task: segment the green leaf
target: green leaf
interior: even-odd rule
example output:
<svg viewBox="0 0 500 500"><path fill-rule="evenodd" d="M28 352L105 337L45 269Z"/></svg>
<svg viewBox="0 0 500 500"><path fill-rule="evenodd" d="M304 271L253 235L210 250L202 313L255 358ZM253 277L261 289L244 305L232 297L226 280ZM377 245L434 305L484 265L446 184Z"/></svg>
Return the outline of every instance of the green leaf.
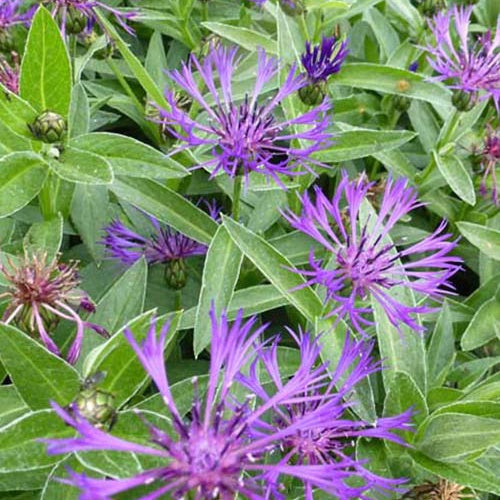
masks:
<svg viewBox="0 0 500 500"><path fill-rule="evenodd" d="M36 410L50 407L50 401L55 401L61 405L70 403L79 391L80 383L78 375L74 368L60 358L52 354L43 346L16 328L9 325L0 324L0 358L6 370L21 396L31 409Z"/></svg>
<svg viewBox="0 0 500 500"><path fill-rule="evenodd" d="M426 76L401 69L377 64L365 63L350 63L343 66L341 71L331 81L331 85L344 85L391 94L402 95L415 99L426 101L439 106L447 107L451 106L450 98L452 94L442 85L426 81ZM403 79L410 84L410 88L404 92L400 90L399 84Z"/></svg>
<svg viewBox="0 0 500 500"><path fill-rule="evenodd" d="M68 135L72 138L88 133L90 126L90 113L88 97L82 84L78 83L73 88L72 93L70 113L68 129Z"/></svg>
<svg viewBox="0 0 500 500"><path fill-rule="evenodd" d="M310 321L314 323L316 318L322 315L322 303L318 296L309 286L293 291L291 290L306 283L304 278L288 269L293 267L290 261L262 238L231 219L223 216L223 222L229 234L239 248L290 303Z"/></svg>
<svg viewBox="0 0 500 500"><path fill-rule="evenodd" d="M20 78L20 96L31 104L38 112L53 111L67 118L69 110L71 97L71 66L66 47L57 24L47 10L41 5L33 18L22 62Z"/></svg>
<svg viewBox="0 0 500 500"><path fill-rule="evenodd" d="M448 304L444 302L437 322L433 331L427 354L428 378L430 387L441 386L444 382L448 373L454 362L455 358L455 342L452 319Z"/></svg>
<svg viewBox="0 0 500 500"><path fill-rule="evenodd" d="M159 179L180 178L189 175L183 166L163 153L151 147L132 138L117 134L109 133L90 133L92 134L81 135L70 142L71 146L79 150L96 154L108 161L116 175Z"/></svg>
<svg viewBox="0 0 500 500"><path fill-rule="evenodd" d="M120 177L116 179L111 189L119 198L150 214L159 220L168 224L184 234L202 243L209 244L217 229L217 223L207 214L198 208L181 195L170 189L150 180Z"/></svg>
<svg viewBox="0 0 500 500"><path fill-rule="evenodd" d="M40 191L45 181L49 170L48 166L41 157L33 153L26 152L9 154L0 160L0 217L4 217L13 213L19 210L29 203Z"/></svg>
<svg viewBox="0 0 500 500"><path fill-rule="evenodd" d="M482 304L477 310L462 336L461 345L464 350L469 351L480 347L496 337L500 340L500 289L498 289L496 295Z"/></svg>
<svg viewBox="0 0 500 500"><path fill-rule="evenodd" d="M47 262L50 262L56 255L62 243L63 231L63 218L61 214L59 214L49 220L47 220L33 224L24 237L23 244L25 251L29 254L38 254L41 252L46 252L47 256Z"/></svg>
<svg viewBox="0 0 500 500"><path fill-rule="evenodd" d="M234 26L218 22L202 22L202 26L222 37L252 52L256 51L259 47L264 49L268 54L278 55L278 50L276 42L270 38L270 37L247 28L239 26Z"/></svg>
<svg viewBox="0 0 500 500"><path fill-rule="evenodd" d="M104 250L103 245L99 243L102 237L102 232L103 228L109 219L108 214L108 190L106 186L83 184L76 184L71 205L71 218L74 225L90 253L95 260L101 260Z"/></svg>
<svg viewBox="0 0 500 500"><path fill-rule="evenodd" d="M227 311L228 318L231 320L235 318L239 309L243 309L244 318L246 317L268 311L288 304L288 300L272 285L257 285L241 290L235 291ZM193 307L183 314L179 329L181 330L194 328L196 315L197 307Z"/></svg>
<svg viewBox="0 0 500 500"><path fill-rule="evenodd" d="M29 408L21 397L13 384L8 385L0 385L0 428L24 414L28 412Z"/></svg>
<svg viewBox="0 0 500 500"><path fill-rule="evenodd" d="M365 12L363 17L368 23L372 29L379 44L380 50L383 55L383 60L386 61L389 56L394 52L399 45L399 38L396 31L395 31L387 17L375 8L370 8Z"/></svg>
<svg viewBox="0 0 500 500"><path fill-rule="evenodd" d="M58 160L54 159L49 162L51 167L57 175L63 179L71 182L89 184L110 184L113 180L113 172L110 163L102 157L92 153L71 147L66 147Z"/></svg>
<svg viewBox="0 0 500 500"><path fill-rule="evenodd" d="M61 460L61 456L51 456L46 453L46 445L39 440L44 437L57 438L69 437L74 434L73 429L65 425L61 418L56 415L52 410L40 410L21 417L0 430L0 474L22 471L26 472L31 470L51 466ZM3 481L0 475L0 483Z"/></svg>
<svg viewBox="0 0 500 500"><path fill-rule="evenodd" d="M80 494L77 488L68 487L68 485L57 480L66 476L68 468L78 473L84 472L83 468L74 455L70 455L67 459L62 461L54 466L49 475L41 493L40 500L78 500Z"/></svg>
<svg viewBox="0 0 500 500"><path fill-rule="evenodd" d="M459 463L445 463L434 460L417 451L410 450L410 454L417 464L425 470L451 481L470 488L490 492L500 496L500 479L497 473L487 470L483 467L473 462L462 461Z"/></svg>
<svg viewBox="0 0 500 500"><path fill-rule="evenodd" d="M420 437L418 447L421 452L433 459L443 461L462 461L469 454L482 451L492 446L500 445L500 420L493 418L485 418L473 415L456 413L444 413L432 416L423 424L423 429L419 430Z"/></svg>
<svg viewBox="0 0 500 500"><path fill-rule="evenodd" d="M144 305L146 284L147 280L147 265L145 259L141 259L124 272L122 276L118 279L97 304L96 311L92 317L92 321L104 327L108 332L113 333L117 331L122 325L134 318L142 312Z"/></svg>
<svg viewBox="0 0 500 500"><path fill-rule="evenodd" d="M17 95L12 93L0 85L0 120L14 132L23 137L33 140L35 138L27 125L35 121L39 113L27 102L23 100Z"/></svg>
<svg viewBox="0 0 500 500"><path fill-rule="evenodd" d="M210 344L211 336L211 324L209 314L213 303L216 312L219 316L223 309L227 309L233 296L235 286L239 276L243 255L228 233L225 226L220 226L217 231L208 249L203 272L202 282L194 329L194 352L196 357Z"/></svg>
<svg viewBox="0 0 500 500"><path fill-rule="evenodd" d="M148 374L144 369L135 352L129 344L124 335L122 328L103 344L92 351L87 358L84 365L84 374L87 376L103 370L108 376L99 384L100 388L114 394L116 407L120 407L134 395L144 384L148 378ZM132 332L139 345L146 338L153 313L152 310L132 320L127 326ZM169 331L167 335L166 350L172 349L178 324L182 313L175 313L168 319L171 321ZM166 316L157 319L157 330L159 331L167 320ZM169 357L167 352L165 358Z"/></svg>
<svg viewBox="0 0 500 500"><path fill-rule="evenodd" d="M458 197L470 205L475 205L476 201L476 197L473 183L471 177L458 157L453 155L441 156L435 151L433 151L433 158L437 165L440 172L450 187Z"/></svg>
<svg viewBox="0 0 500 500"><path fill-rule="evenodd" d="M500 231L469 222L457 222L457 226L464 237L468 240L482 252L492 259L500 260Z"/></svg>
<svg viewBox="0 0 500 500"><path fill-rule="evenodd" d="M409 131L387 131L359 129L340 132L335 135L335 143L330 147L315 154L314 157L323 162L341 162L366 157L377 153L389 151L395 149L412 140L417 135L413 132Z"/></svg>

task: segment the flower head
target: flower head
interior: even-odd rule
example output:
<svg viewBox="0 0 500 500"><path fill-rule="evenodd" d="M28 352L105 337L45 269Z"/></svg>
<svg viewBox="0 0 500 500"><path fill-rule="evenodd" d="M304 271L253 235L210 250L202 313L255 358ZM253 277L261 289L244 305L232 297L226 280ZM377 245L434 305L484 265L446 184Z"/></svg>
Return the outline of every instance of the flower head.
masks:
<svg viewBox="0 0 500 500"><path fill-rule="evenodd" d="M51 338L50 334L61 319L72 321L77 324L77 331L73 343L69 349L66 357L69 363L75 363L79 356L85 328L89 328L106 337L108 333L101 327L81 319L78 313L79 307L89 312L93 312L95 307L86 293L78 288L80 282L77 272L77 264L73 262L69 264L59 263L56 256L51 262L47 262L46 254L39 256L26 254L24 260L17 264L9 259L8 266L0 263L0 271L9 284L6 292L0 294L0 299L8 299L8 305L1 320L6 324L14 322L21 328L25 329L32 335L38 335L48 350L57 355L61 355L60 349Z"/></svg>
<svg viewBox="0 0 500 500"><path fill-rule="evenodd" d="M266 326L256 327L256 318L243 322L241 310L233 324L229 325L225 313L218 319L211 310L212 337L210 367L203 399L198 390L198 381L194 379L194 398L188 418L181 413L172 395L165 365L164 353L169 327L168 323L163 326L160 335L156 334L156 320L152 321L146 340L139 346L129 329L124 334L161 395L172 424L168 433L147 421L145 416L141 416L149 430L151 443L147 445L126 441L93 426L74 410L72 414L55 405L55 410L64 421L78 431L79 437L47 440L49 454L104 450L148 455L156 461L156 466L133 477L120 479L97 479L71 472L67 482L82 490L82 498L102 499L146 484L152 489L147 498L183 498L190 494L199 499L232 499L237 495L254 500L263 500L270 497L269 492L276 498L286 498L280 491L279 477L283 475L291 476L328 491L338 465L333 463L317 465L288 463L288 459L276 462L267 460L269 452L279 450L283 442L295 435L321 426L326 427L331 420L329 411L313 411L283 427L264 429L262 425L282 405L298 404L305 399L304 394L308 387L315 388L328 383L329 378L323 367L314 367L317 355L305 356L297 372L279 385L275 393L258 404L237 398L233 390L237 382L243 379L242 369L250 365L255 354L255 346ZM259 350L265 347L259 342Z"/></svg>
<svg viewBox="0 0 500 500"><path fill-rule="evenodd" d="M137 12L125 12L112 7L105 2L98 0L44 0L51 9L52 16L60 20L61 31L63 35L70 34L78 34L84 31L90 31L95 24L101 25L104 32L106 31L99 21L96 13L96 9L101 9L105 12L111 14L121 27L130 34L134 33L133 29L127 25L127 21L134 18Z"/></svg>
<svg viewBox="0 0 500 500"><path fill-rule="evenodd" d="M435 39L435 45L428 45L426 49L429 53L428 60L433 69L440 75L433 78L440 81L450 81L450 88L457 90L457 103L464 99L464 94L467 98L463 104L463 110L468 109L474 104L478 97L486 99L492 97L498 109L500 98L500 37L500 18L499 18L495 36L489 31L474 43L470 42L469 32L470 18L473 6L462 7L454 6L450 11L438 13L429 23ZM455 29L453 34L452 19Z"/></svg>
<svg viewBox="0 0 500 500"><path fill-rule="evenodd" d="M12 57L13 61L12 65L6 60L7 59L0 54L0 82L6 89L15 94L19 94L19 73L20 69L17 54L13 53Z"/></svg>
<svg viewBox="0 0 500 500"><path fill-rule="evenodd" d="M336 305L327 316L348 316L357 330L363 333L363 327L373 323L365 316L373 311L364 301L370 296L382 306L392 324L399 328L400 324L405 324L416 330L422 330L422 326L412 316L417 313L424 313L434 310L425 305L409 306L399 301L389 291L396 286L405 287L424 295L437 299L452 291L448 280L460 267L461 258L449 255L456 245L456 241L450 241L451 235L444 233L445 221L430 235L414 245L399 250L384 240L394 225L410 212L421 205L417 200L417 192L407 185L406 179L390 180L386 183L378 214L374 221L361 218L361 207L373 184L361 179L351 182L345 172L332 200L328 199L319 188L315 188L316 201L312 201L307 192L301 197L303 208L301 215L290 213L284 215L294 228L312 237L332 253L332 262L327 266L315 258L312 249L309 261L311 270L293 270L307 278L307 285L318 284L326 288L325 302L335 301ZM345 197L345 211L340 205Z"/></svg>
<svg viewBox="0 0 500 500"><path fill-rule="evenodd" d="M5 30L16 24L27 24L31 20L35 7L25 12L21 12L20 8L23 6L23 0L0 0L0 30Z"/></svg>
<svg viewBox="0 0 500 500"><path fill-rule="evenodd" d="M350 411L355 404L349 401L357 384L380 368L380 363L374 362L372 356L373 342L355 342L347 336L342 353L336 366L330 374L328 363L323 363L320 358L321 348L318 338L313 339L309 334L289 332L299 346L300 358L311 362L318 367L318 375L323 372L329 382L325 385L308 386L296 402L275 406L275 418L270 422L262 422L262 434L268 434L270 426L275 432L292 427L313 414L318 419L318 426L306 429L298 427L297 431L286 436L281 445L284 455L282 462L318 467L328 465L334 467L334 472L323 485L323 489L338 499L364 499L368 490L386 491L396 489L404 480L383 478L372 473L365 467L365 462L356 460L353 456L353 444L360 437L375 439L386 439L404 445L404 440L394 432L411 430L411 409L395 417L380 418L375 423L353 419ZM257 360L253 363L249 376L243 378L246 386L259 400L266 402L281 390L283 383L279 375L278 343L274 342L269 349L259 349ZM312 482L308 479L305 466L303 480L307 499L312 499ZM270 382L262 383L258 374L261 363L265 368L265 373L274 374ZM329 416L326 425L319 422L321 413ZM269 474L272 480L272 470ZM353 478L359 479L354 483Z"/></svg>
<svg viewBox="0 0 500 500"><path fill-rule="evenodd" d="M314 84L322 81L326 81L330 75L337 73L340 69L344 61L348 54L347 44L346 40L341 41L334 36L328 37L323 36L321 43L322 44L311 46L310 42L306 42L306 49L301 58L302 64L307 75L309 82Z"/></svg>
<svg viewBox="0 0 500 500"><path fill-rule="evenodd" d="M266 84L278 74L279 69L277 60L267 56L262 49L258 51L258 61L254 86L252 92L239 102L234 97L232 84L234 73L240 62L236 48L212 47L204 61L200 62L196 56L191 55L189 63L180 70L169 72L170 78L201 106L205 113L195 120L178 105L175 92L168 90L166 94L171 110L161 110L161 115L171 135L183 143L176 151L199 146L210 148L211 158L197 167L211 168L212 177L223 170L230 176L244 175L246 180L251 172L258 172L284 186L278 175L292 176L312 170L310 166L318 163L310 156L329 144L330 135L327 131L329 124L327 114L330 108L327 101L294 119L279 121L276 111L283 100L306 84L307 80L303 75L295 76L296 66L292 67L281 86L274 96L264 103L260 98ZM209 99L202 95L203 90L197 81L202 81L210 93ZM303 145L295 147L292 142L304 141ZM199 70L199 77L194 76L195 69ZM216 78L219 84L217 89Z"/></svg>
<svg viewBox="0 0 500 500"><path fill-rule="evenodd" d="M495 129L488 123L483 149L479 153L481 157L481 163L484 173L481 183L480 190L482 195L486 197L487 191L487 182L489 176L491 179L491 196L495 205L499 206L496 172L496 167L499 162L500 164L500 131Z"/></svg>

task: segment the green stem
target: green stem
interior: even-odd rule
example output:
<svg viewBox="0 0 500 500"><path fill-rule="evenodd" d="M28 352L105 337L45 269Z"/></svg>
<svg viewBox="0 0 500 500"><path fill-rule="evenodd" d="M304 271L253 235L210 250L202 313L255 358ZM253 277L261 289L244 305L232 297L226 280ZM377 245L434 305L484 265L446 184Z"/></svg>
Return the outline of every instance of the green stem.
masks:
<svg viewBox="0 0 500 500"><path fill-rule="evenodd" d="M300 22L299 23L303 36L306 41L310 40L308 27L307 25L306 18L306 14L302 13L299 17Z"/></svg>
<svg viewBox="0 0 500 500"><path fill-rule="evenodd" d="M113 59L110 56L107 60L108 65L116 77L120 84L127 94L131 99L136 107L142 115L144 113L144 109L141 103L120 71Z"/></svg>
<svg viewBox="0 0 500 500"><path fill-rule="evenodd" d="M71 47L70 52L72 59L71 63L72 63L73 82L76 83L76 67L77 47L77 43L76 36L72 34L71 39Z"/></svg>
<svg viewBox="0 0 500 500"><path fill-rule="evenodd" d="M204 22L208 21L209 18L208 13L208 1L202 1L202 21Z"/></svg>
<svg viewBox="0 0 500 500"><path fill-rule="evenodd" d="M59 177L51 173L50 172L38 196L40 208L43 216L45 220L49 220L57 215L57 200L61 181Z"/></svg>
<svg viewBox="0 0 500 500"><path fill-rule="evenodd" d="M234 182L233 189L232 210L232 214L233 220L237 222L239 220L240 212L240 204L242 185L243 175L236 175Z"/></svg>
<svg viewBox="0 0 500 500"><path fill-rule="evenodd" d="M453 108L451 119L447 122L446 127L444 131L443 137L439 139L438 146L438 150L449 142L449 140L456 130L459 124L462 114L462 113L455 108Z"/></svg>
<svg viewBox="0 0 500 500"><path fill-rule="evenodd" d="M182 292L181 290L177 290L176 292L175 290L174 311L178 311L182 309Z"/></svg>

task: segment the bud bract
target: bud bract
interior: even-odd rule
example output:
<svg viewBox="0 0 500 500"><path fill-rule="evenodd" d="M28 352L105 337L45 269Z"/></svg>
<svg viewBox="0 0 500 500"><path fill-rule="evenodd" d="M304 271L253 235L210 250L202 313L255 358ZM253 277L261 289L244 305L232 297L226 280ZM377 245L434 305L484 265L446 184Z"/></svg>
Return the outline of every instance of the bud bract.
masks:
<svg viewBox="0 0 500 500"><path fill-rule="evenodd" d="M185 286L187 279L186 267L185 260L181 258L177 259L172 259L166 263L165 274L165 280L168 286L175 290L180 290Z"/></svg>
<svg viewBox="0 0 500 500"><path fill-rule="evenodd" d="M66 120L60 115L50 111L46 111L40 115L30 127L33 134L39 139L48 143L54 143L61 140L66 132L67 128Z"/></svg>
<svg viewBox="0 0 500 500"><path fill-rule="evenodd" d="M454 90L452 97L452 103L458 111L466 112L472 109L476 103L478 98L477 93L473 93L460 90Z"/></svg>
<svg viewBox="0 0 500 500"><path fill-rule="evenodd" d="M82 416L90 423L96 427L101 428L110 428L113 424L116 418L116 412L114 407L115 401L115 396L108 392L94 387L90 387L82 390L77 396L73 406L78 412Z"/></svg>
<svg viewBox="0 0 500 500"><path fill-rule="evenodd" d="M322 103L326 94L325 89L325 81L321 81L316 83L312 83L306 86L299 89L298 93L300 98L304 104L311 106L316 106Z"/></svg>

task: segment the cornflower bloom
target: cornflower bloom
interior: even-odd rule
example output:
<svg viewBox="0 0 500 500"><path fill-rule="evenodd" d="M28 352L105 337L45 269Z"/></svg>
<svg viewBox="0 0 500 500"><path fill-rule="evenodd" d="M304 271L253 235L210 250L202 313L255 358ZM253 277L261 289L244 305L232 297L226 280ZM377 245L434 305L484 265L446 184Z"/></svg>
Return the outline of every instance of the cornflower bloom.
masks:
<svg viewBox="0 0 500 500"><path fill-rule="evenodd" d="M310 42L306 42L306 48L300 59L308 80L308 85L299 90L299 95L301 99L305 104L312 105L319 104L324 98L326 94L326 83L329 76L338 72L348 54L347 41L340 41L335 36L329 37L324 36L320 45L311 46Z"/></svg>
<svg viewBox="0 0 500 500"><path fill-rule="evenodd" d="M0 294L0 299L7 298L9 302L2 318L4 325L13 322L22 329L26 329L30 335L38 335L48 350L58 356L62 356L59 348L50 336L61 319L74 322L77 327L75 338L68 351L66 358L69 363L74 364L79 357L85 328L92 329L101 335L107 336L107 332L101 327L81 319L78 312L80 308L88 312L94 312L95 307L86 293L79 289L80 280L77 273L77 264L73 262L69 264L59 263L57 257L48 263L46 254L39 256L26 254L24 260L17 265L9 258L8 265L0 264L0 271L9 284L6 292Z"/></svg>
<svg viewBox="0 0 500 500"><path fill-rule="evenodd" d="M78 431L79 437L47 440L49 454L103 450L139 453L157 459L157 465L133 477L114 479L98 479L74 472L64 481L77 487L83 492L81 498L110 499L113 495L147 484L151 490L143 498L185 498L190 495L197 499L233 499L237 495L254 500L269 498L269 490L276 498L286 498L278 492L281 485L269 481L269 477L279 477L282 473L302 480L305 475L314 486L321 487L332 475L335 467L330 465L314 466L310 465L274 464L265 460L271 451L278 450L281 443L290 436L321 426L326 426L330 419L328 412L312 412L287 427L257 436L252 426L271 415L276 405L297 403L304 400L303 394L307 387L316 387L328 378L326 373L311 364L313 357L302 360L297 372L287 380L273 396L261 404L251 404L252 396L240 401L232 391L241 375L241 370L250 364L255 354L254 346L267 326L256 327L256 318L243 321L241 310L231 327L224 312L218 320L212 308L210 316L212 327L211 358L206 390L203 399L199 395L196 378L193 380L194 398L188 418L181 414L172 396L165 366L164 352L169 325L165 323L158 338L154 319L143 345L138 345L129 329L125 331L126 337L161 394L172 423L168 433L143 419L150 430L151 445L142 445L121 439L91 425L79 415L76 409L71 413L54 404L55 410L64 421Z"/></svg>
<svg viewBox="0 0 500 500"><path fill-rule="evenodd" d="M496 166L500 161L500 133L498 130L494 130L490 124L487 124L487 130L483 148L479 153L482 160L481 163L484 172L480 187L480 191L483 196L486 196L487 192L487 182L489 176L491 179L491 196L495 205L499 206L496 172Z"/></svg>
<svg viewBox="0 0 500 500"><path fill-rule="evenodd" d="M434 80L450 82L450 88L456 89L453 100L456 107L461 110L468 110L474 105L478 98L485 99L492 97L498 110L500 97L500 32L500 17L498 21L495 37L489 31L475 42L471 44L469 40L469 34L470 18L473 6L462 7L454 6L451 10L444 12L438 12L429 24L435 39L435 46L429 45L425 48L430 54L427 59L432 67L440 76L433 77ZM453 37L452 18L454 18L454 25L457 38Z"/></svg>
<svg viewBox="0 0 500 500"><path fill-rule="evenodd" d="M435 231L421 241L400 251L385 240L393 226L413 210L424 204L418 202L416 190L408 186L405 179L394 180L388 179L384 189L378 215L375 220L364 220L360 213L361 206L374 184L365 181L363 177L351 183L345 171L333 198L329 200L319 188L315 187L316 200L312 201L306 192L301 198L303 208L300 216L291 212L284 214L291 226L317 240L333 255L328 266L322 267L322 260L316 260L312 248L309 260L310 270L292 270L306 277L306 283L300 287L311 285L322 285L326 290L325 302L335 301L337 305L326 315L342 317L347 315L356 329L363 334L363 326L373 324L365 315L373 311L364 301L369 295L382 306L390 322L399 329L401 323L421 332L424 328L413 318L414 314L429 312L435 310L426 305L410 306L399 301L390 291L395 286L404 287L439 300L443 295L452 293L452 287L447 281L460 267L461 258L449 255L458 242L450 240L451 235L444 233L446 221L442 221ZM344 197L347 203L344 211L340 204Z"/></svg>
<svg viewBox="0 0 500 500"><path fill-rule="evenodd" d="M311 166L320 164L310 157L313 153L330 145L330 135L327 131L330 122L327 116L330 106L326 98L322 104L293 119L278 121L275 112L282 101L307 83L304 75L296 75L296 65L292 66L279 90L265 103L258 102L265 86L279 72L278 61L259 48L255 82L252 92L239 103L235 102L232 86L233 75L241 60L237 55L238 49L219 46L211 48L203 63L194 54L181 71L175 70L168 73L171 79L207 112L204 118L194 119L178 104L175 92L169 90L165 94L171 108L159 110L171 135L183 143L174 152L197 146L211 147L211 159L194 168L212 168L211 178L222 170L232 177L243 175L247 183L250 172L258 172L284 186L278 175L291 176L313 171ZM213 107L202 94L203 86L207 87L214 104ZM292 142L305 141L301 146L293 147ZM194 69L198 69L199 76L195 78ZM219 81L220 91L216 87L216 77Z"/></svg>
<svg viewBox="0 0 500 500"><path fill-rule="evenodd" d="M336 367L330 373L328 363L323 363L320 358L321 348L317 337L313 339L308 333L296 334L289 329L289 333L298 345L301 359L319 367L328 377L327 385L306 387L302 400L292 404L285 403L274 407L275 417L269 422L261 422L263 435L289 428L309 415L323 413L330 416L327 424L308 429L299 429L282 440L281 446L283 454L279 464L294 464L317 467L329 465L335 470L321 488L340 500L357 499L368 499L366 491L376 490L382 493L392 490L400 491L398 487L405 480L385 478L372 473L365 467L366 461L353 458L354 446L357 438L384 439L405 445L405 441L395 432L411 430L411 409L397 416L382 418L373 423L361 420L353 420L349 410L356 404L348 401L359 382L380 369L381 364L372 360L373 342L355 342L347 335L342 352ZM244 385L264 403L270 400L275 392L279 392L283 386L278 359L278 342L276 339L271 347L258 349L258 357L252 364L249 375L241 378ZM313 499L313 485L305 473L303 479L306 499ZM265 367L264 373L271 374L271 382L262 383L258 372L261 366ZM274 482L273 471L269 472L269 479Z"/></svg>
<svg viewBox="0 0 500 500"><path fill-rule="evenodd" d="M60 19L62 36L69 34L78 34L84 31L90 32L93 26L97 23L105 33L106 30L99 20L96 14L96 9L101 9L105 12L111 14L121 27L130 34L134 34L134 30L127 25L127 21L132 19L138 14L135 12L125 12L112 7L105 2L98 0L44 0L43 3L47 4L51 10L52 17Z"/></svg>
<svg viewBox="0 0 500 500"><path fill-rule="evenodd" d="M17 54L13 53L12 57L13 65L10 65L6 58L0 55L0 82L6 89L15 94L19 94L19 73L20 69Z"/></svg>
<svg viewBox="0 0 500 500"><path fill-rule="evenodd" d="M0 31L5 30L17 24L27 24L31 19L33 13L36 8L36 6L30 9L26 12L21 12L20 8L23 4L23 0L0 0Z"/></svg>

